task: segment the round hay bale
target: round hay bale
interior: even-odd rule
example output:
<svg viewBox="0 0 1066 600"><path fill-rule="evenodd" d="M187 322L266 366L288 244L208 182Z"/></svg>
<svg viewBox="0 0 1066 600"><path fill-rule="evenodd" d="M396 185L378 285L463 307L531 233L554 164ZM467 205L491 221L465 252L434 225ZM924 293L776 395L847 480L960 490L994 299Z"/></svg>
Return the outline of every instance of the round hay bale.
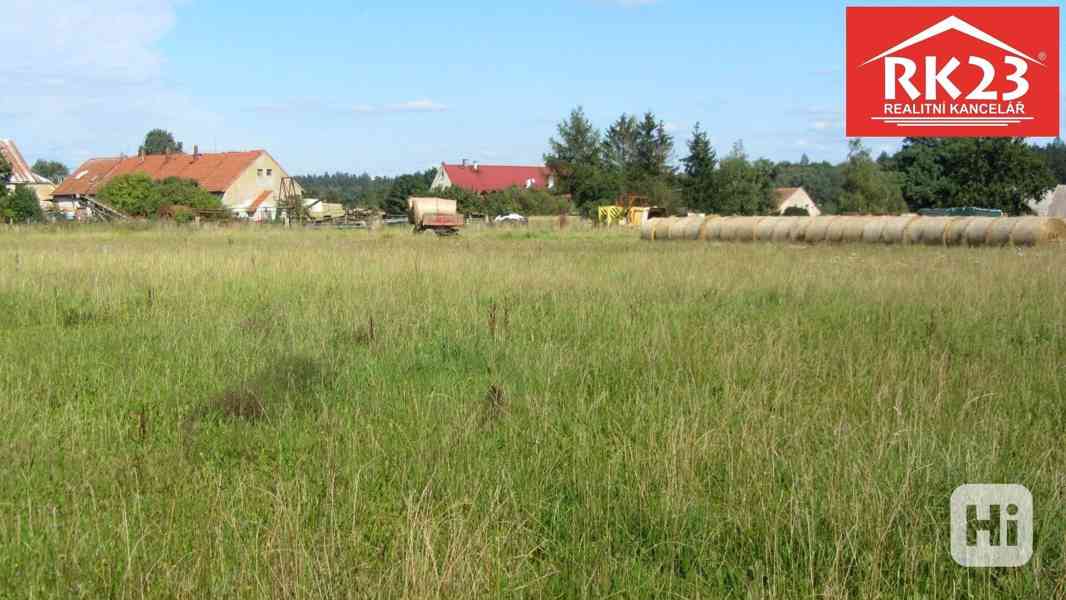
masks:
<svg viewBox="0 0 1066 600"><path fill-rule="evenodd" d="M937 246L941 246L945 244L945 237L946 229L953 219L948 217L924 217L913 225L908 231L909 241L914 244L921 244Z"/></svg>
<svg viewBox="0 0 1066 600"><path fill-rule="evenodd" d="M715 220L719 218L717 215L710 215L712 216L707 216L702 219L697 233L696 240L707 240L707 230L710 224Z"/></svg>
<svg viewBox="0 0 1066 600"><path fill-rule="evenodd" d="M881 234L881 242L888 244L902 244L907 242L907 233L910 228L920 217L913 215L892 217L887 220Z"/></svg>
<svg viewBox="0 0 1066 600"><path fill-rule="evenodd" d="M653 230L653 240L666 240L670 239L670 230L672 226L678 219L675 217L667 217L669 218L654 219L655 223Z"/></svg>
<svg viewBox="0 0 1066 600"><path fill-rule="evenodd" d="M755 237L756 241L765 242L772 242L775 228L782 219L788 219L785 217L766 217L758 222L755 229Z"/></svg>
<svg viewBox="0 0 1066 600"><path fill-rule="evenodd" d="M987 243L988 235L993 225L998 221L1003 219L984 217L979 217L973 219L967 227L964 234L965 244L972 246L982 246Z"/></svg>
<svg viewBox="0 0 1066 600"><path fill-rule="evenodd" d="M752 217L735 217L729 219L729 223L724 225L722 231L722 241L747 242L753 241L755 237L755 229L760 219Z"/></svg>
<svg viewBox="0 0 1066 600"><path fill-rule="evenodd" d="M842 237L841 241L845 243L858 243L862 241L865 225L872 219L868 217L846 217L844 220L844 225L842 229Z"/></svg>
<svg viewBox="0 0 1066 600"><path fill-rule="evenodd" d="M1018 223L1012 231L1011 240L1014 245L1022 245L1029 246L1047 242L1066 239L1066 220L1056 218L1036 217L1020 218Z"/></svg>
<svg viewBox="0 0 1066 600"><path fill-rule="evenodd" d="M873 217L868 219L863 229L862 236L862 242L870 244L877 244L881 242L881 236L888 219L884 217Z"/></svg>
<svg viewBox="0 0 1066 600"><path fill-rule="evenodd" d="M668 239L676 241L677 240L684 240L686 228L690 220L689 216L675 219L668 229Z"/></svg>
<svg viewBox="0 0 1066 600"><path fill-rule="evenodd" d="M1011 243L1011 235L1013 230L1019 223L1020 219L1016 218L1003 218L998 220L989 228L987 237L985 241L986 245L993 246L1003 246Z"/></svg>
<svg viewBox="0 0 1066 600"><path fill-rule="evenodd" d="M972 220L980 217L965 217L953 219L948 225L944 234L944 242L949 246L955 246L962 245L966 243L965 233Z"/></svg>
<svg viewBox="0 0 1066 600"><path fill-rule="evenodd" d="M773 231L772 241L778 243L791 243L793 230L798 227L803 219L802 217L784 217L778 221Z"/></svg>
<svg viewBox="0 0 1066 600"><path fill-rule="evenodd" d="M698 240L700 236L700 232L706 220L703 216L689 216L683 220L683 236L679 239L692 240Z"/></svg>
<svg viewBox="0 0 1066 600"><path fill-rule="evenodd" d="M723 226L727 220L718 216L708 217L703 234L705 241L721 241Z"/></svg>
<svg viewBox="0 0 1066 600"><path fill-rule="evenodd" d="M822 243L828 241L828 230L840 217L812 217L805 230L804 241L808 243Z"/></svg>
<svg viewBox="0 0 1066 600"><path fill-rule="evenodd" d="M790 241L793 243L803 243L805 240L807 229L813 223L816 218L814 217L800 217L795 219L795 222L790 231Z"/></svg>
<svg viewBox="0 0 1066 600"><path fill-rule="evenodd" d="M843 241L844 233L844 229L852 217L838 217L828 226L826 233L825 241L831 243L839 243Z"/></svg>
<svg viewBox="0 0 1066 600"><path fill-rule="evenodd" d="M650 241L654 239L654 230L655 222L659 219L646 219L641 224L640 229L641 239Z"/></svg>

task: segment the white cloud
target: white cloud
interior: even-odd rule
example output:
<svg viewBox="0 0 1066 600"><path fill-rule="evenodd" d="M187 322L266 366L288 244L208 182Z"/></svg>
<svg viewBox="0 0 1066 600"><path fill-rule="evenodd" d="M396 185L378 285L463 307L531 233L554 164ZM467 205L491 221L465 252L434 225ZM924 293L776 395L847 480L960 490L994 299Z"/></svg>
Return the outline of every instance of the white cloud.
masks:
<svg viewBox="0 0 1066 600"><path fill-rule="evenodd" d="M16 138L27 155L77 162L89 154L106 155L131 150L150 126L173 128L193 122L209 129L217 117L199 108L190 98L164 84L165 60L156 45L176 25L176 8L184 0L6 0L0 25L0 38L11 51L0 62L0 85L6 92L0 96L0 114L17 116L13 121L5 123L1 135Z"/></svg>

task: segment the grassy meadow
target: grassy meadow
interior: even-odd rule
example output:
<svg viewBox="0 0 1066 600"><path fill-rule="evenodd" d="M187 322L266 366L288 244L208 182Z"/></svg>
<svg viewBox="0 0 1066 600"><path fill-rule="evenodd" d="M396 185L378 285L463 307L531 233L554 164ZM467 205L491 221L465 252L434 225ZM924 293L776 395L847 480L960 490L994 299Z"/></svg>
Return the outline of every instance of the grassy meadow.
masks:
<svg viewBox="0 0 1066 600"><path fill-rule="evenodd" d="M812 247L639 241L636 231L485 230L450 239L390 232L108 227L0 229L0 598L853 598L1066 598L1066 245L1029 249L952 249L864 246ZM1021 483L1033 490L1036 507L1036 557L1023 569L965 570L949 554L949 497L964 483Z"/></svg>

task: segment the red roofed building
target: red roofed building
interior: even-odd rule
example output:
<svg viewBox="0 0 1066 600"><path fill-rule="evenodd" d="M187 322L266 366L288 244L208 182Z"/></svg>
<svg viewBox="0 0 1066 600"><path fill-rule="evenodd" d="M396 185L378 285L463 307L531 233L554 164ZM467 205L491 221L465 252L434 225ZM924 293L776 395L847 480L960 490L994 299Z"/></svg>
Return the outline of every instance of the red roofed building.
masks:
<svg viewBox="0 0 1066 600"><path fill-rule="evenodd" d="M281 194L282 180L290 177L264 149L245 152L176 154L90 159L75 170L53 193L56 202L76 204L79 198L94 198L101 188L115 177L135 173L144 173L158 181L173 177L195 181L201 188L218 196L223 205L239 216L258 220L271 217ZM302 191L294 184L298 195Z"/></svg>
<svg viewBox="0 0 1066 600"><path fill-rule="evenodd" d="M505 190L510 188L551 190L555 188L555 178L551 170L543 166L516 166L482 165L476 162L470 163L465 161L461 164L442 164L431 187L432 191L440 191L454 186L475 193L485 193Z"/></svg>

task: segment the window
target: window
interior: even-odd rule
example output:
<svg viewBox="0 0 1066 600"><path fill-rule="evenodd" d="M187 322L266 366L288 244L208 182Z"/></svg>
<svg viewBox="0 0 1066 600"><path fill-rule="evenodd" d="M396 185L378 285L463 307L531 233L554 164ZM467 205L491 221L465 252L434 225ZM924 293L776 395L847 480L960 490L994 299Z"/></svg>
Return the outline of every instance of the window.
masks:
<svg viewBox="0 0 1066 600"><path fill-rule="evenodd" d="M266 175L268 176L272 176L272 169L267 169L266 171Z"/></svg>
<svg viewBox="0 0 1066 600"><path fill-rule="evenodd" d="M263 175L263 169L257 169L257 175L258 177L262 177Z"/></svg>

